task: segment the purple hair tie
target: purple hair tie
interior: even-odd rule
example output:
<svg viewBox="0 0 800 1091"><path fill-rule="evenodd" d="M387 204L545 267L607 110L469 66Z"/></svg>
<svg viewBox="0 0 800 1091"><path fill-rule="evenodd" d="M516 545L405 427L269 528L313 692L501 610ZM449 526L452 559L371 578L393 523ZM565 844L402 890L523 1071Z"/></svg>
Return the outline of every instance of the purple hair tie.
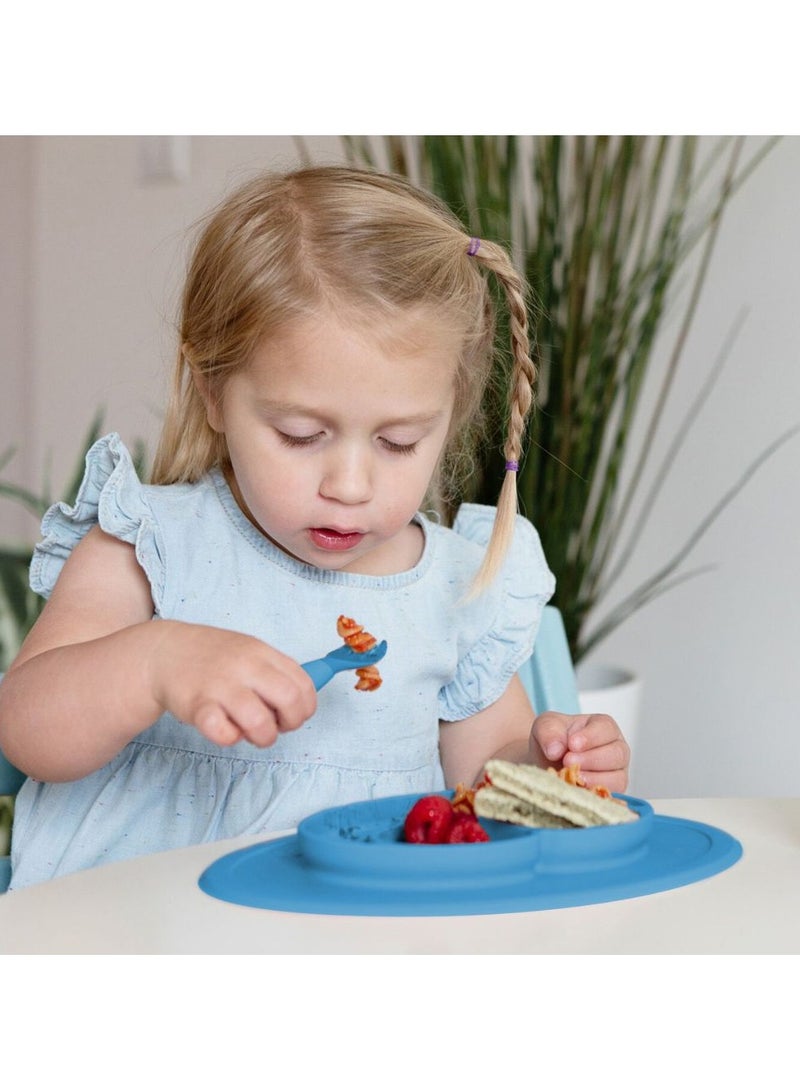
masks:
<svg viewBox="0 0 800 1091"><path fill-rule="evenodd" d="M514 460L508 460L505 464L505 471L517 472L519 469L519 462Z"/></svg>
<svg viewBox="0 0 800 1091"><path fill-rule="evenodd" d="M467 252L468 256L475 256L477 253L481 243L480 239L476 237L470 238L468 249Z"/></svg>

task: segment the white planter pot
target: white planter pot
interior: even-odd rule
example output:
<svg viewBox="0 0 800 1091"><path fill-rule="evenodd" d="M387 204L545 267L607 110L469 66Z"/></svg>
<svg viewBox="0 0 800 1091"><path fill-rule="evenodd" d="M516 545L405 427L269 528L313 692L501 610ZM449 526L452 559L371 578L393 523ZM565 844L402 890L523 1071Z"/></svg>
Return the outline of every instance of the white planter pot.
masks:
<svg viewBox="0 0 800 1091"><path fill-rule="evenodd" d="M592 664L578 666L577 678L581 711L585 713L602 713L612 716L618 724L632 751L628 791L632 790L636 752L636 746L640 723L642 688L642 679L628 670L611 666Z"/></svg>

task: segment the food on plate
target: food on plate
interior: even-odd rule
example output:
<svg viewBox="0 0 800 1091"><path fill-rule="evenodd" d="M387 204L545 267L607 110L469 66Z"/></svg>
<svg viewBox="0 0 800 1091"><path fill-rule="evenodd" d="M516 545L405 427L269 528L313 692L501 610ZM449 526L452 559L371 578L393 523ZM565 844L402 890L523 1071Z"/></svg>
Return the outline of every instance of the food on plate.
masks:
<svg viewBox="0 0 800 1091"><path fill-rule="evenodd" d="M421 798L414 803L407 814L404 823L404 839L408 842L419 844L445 844L472 843L489 840L489 836L480 824L471 807L466 801L469 791L459 785L452 800L440 795L432 795Z"/></svg>
<svg viewBox="0 0 800 1091"><path fill-rule="evenodd" d="M337 620L337 633L352 650L358 653L363 653L371 650L377 645L377 639L354 620L341 614ZM379 688L382 683L382 678L377 667L373 665L357 668L355 672L358 680L354 688L360 691L369 692Z"/></svg>
<svg viewBox="0 0 800 1091"><path fill-rule="evenodd" d="M560 828L586 827L621 824L636 820L639 816L623 801L612 796L608 789L587 787L576 766L558 771L554 769L544 770L535 766L493 759L487 763L484 780L474 792L474 809L477 816L529 827Z"/></svg>
<svg viewBox="0 0 800 1091"><path fill-rule="evenodd" d="M574 828L621 824L636 820L638 816L624 801L615 797L604 787L587 785L577 766L544 770L537 767L494 759L487 763L483 778L474 789L458 784L451 798L441 795L430 795L418 799L406 814L403 833L407 842L419 844L448 844L490 841L489 835L479 821L480 817L532 828Z"/></svg>
<svg viewBox="0 0 800 1091"><path fill-rule="evenodd" d="M456 812L445 842L449 844L487 842L490 838L476 816Z"/></svg>
<svg viewBox="0 0 800 1091"><path fill-rule="evenodd" d="M474 806L475 788L467 788L463 783L458 783L454 791L451 803L454 811L474 815Z"/></svg>

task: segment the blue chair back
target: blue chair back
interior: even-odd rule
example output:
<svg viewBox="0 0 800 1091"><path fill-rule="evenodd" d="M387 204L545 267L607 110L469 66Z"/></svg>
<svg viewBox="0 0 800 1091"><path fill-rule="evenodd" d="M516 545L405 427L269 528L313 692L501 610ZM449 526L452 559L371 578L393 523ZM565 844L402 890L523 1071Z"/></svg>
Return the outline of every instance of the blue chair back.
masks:
<svg viewBox="0 0 800 1091"><path fill-rule="evenodd" d="M25 779L25 775L8 761L0 750L0 796L15 796Z"/></svg>
<svg viewBox="0 0 800 1091"><path fill-rule="evenodd" d="M548 605L544 609L532 656L521 668L519 674L536 713L547 711L555 711L572 714L580 712L580 707L576 677L561 613L556 607Z"/></svg>
<svg viewBox="0 0 800 1091"><path fill-rule="evenodd" d="M12 797L16 795L25 779L25 775L12 765L0 750L0 796ZM6 855L0 855L0 895L8 889L11 877L10 857ZM0 683L3 677L0 673Z"/></svg>

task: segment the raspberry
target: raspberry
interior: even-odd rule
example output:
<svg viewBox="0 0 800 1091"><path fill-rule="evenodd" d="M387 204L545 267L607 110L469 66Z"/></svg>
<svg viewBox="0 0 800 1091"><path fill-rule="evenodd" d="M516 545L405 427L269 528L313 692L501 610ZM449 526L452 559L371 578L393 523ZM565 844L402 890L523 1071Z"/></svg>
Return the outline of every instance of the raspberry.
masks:
<svg viewBox="0 0 800 1091"><path fill-rule="evenodd" d="M474 815L459 812L455 817L454 821L449 830L446 839L447 843L469 843L489 841L489 836Z"/></svg>
<svg viewBox="0 0 800 1091"><path fill-rule="evenodd" d="M441 796L433 795L421 798L412 806L405 818L404 827L405 840L414 843L439 844L446 841L455 816L450 800Z"/></svg>

